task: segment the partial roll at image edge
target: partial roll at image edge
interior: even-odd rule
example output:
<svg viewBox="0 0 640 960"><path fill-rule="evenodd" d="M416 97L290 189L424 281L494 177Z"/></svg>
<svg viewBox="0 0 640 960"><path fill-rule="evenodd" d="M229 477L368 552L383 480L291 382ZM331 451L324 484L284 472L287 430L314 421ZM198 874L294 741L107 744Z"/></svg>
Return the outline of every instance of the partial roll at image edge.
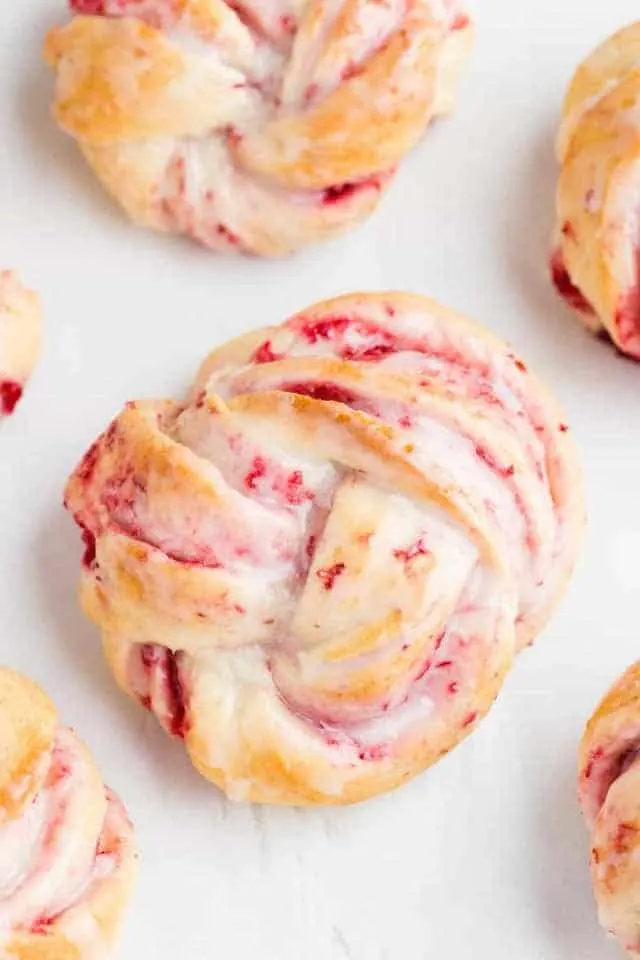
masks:
<svg viewBox="0 0 640 960"><path fill-rule="evenodd" d="M91 754L72 729L60 725L55 708L46 694L27 677L0 667L0 719L1 723L0 808L0 954L8 960L83 960L110 956L136 879L138 858L131 823L120 799L104 785Z"/></svg>
<svg viewBox="0 0 640 960"><path fill-rule="evenodd" d="M613 684L588 721L580 746L579 759L579 801L590 834L590 862L592 882L601 925L617 940L629 955L637 957L640 951L640 660L631 666Z"/></svg>
<svg viewBox="0 0 640 960"><path fill-rule="evenodd" d="M639 21L620 30L594 50L577 69L565 98L557 144L557 152L560 170L556 196L556 225L551 262L551 278L559 294L590 331L603 334L624 354L640 360L640 106L640 25Z"/></svg>

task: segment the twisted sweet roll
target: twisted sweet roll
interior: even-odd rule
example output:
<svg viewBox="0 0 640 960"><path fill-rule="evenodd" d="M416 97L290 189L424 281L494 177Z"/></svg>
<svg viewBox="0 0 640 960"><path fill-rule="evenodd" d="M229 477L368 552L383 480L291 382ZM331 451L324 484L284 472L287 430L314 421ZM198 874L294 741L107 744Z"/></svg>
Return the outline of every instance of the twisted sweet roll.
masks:
<svg viewBox="0 0 640 960"><path fill-rule="evenodd" d="M0 668L0 955L7 960L94 960L107 956L133 883L136 861L131 826L120 800L104 786L88 750L70 729L60 726L53 704L33 682L8 670Z"/></svg>
<svg viewBox="0 0 640 960"><path fill-rule="evenodd" d="M22 286L15 273L0 270L0 420L13 412L22 396L25 384L32 372L40 350L41 336L41 311L38 298L35 293L27 290Z"/></svg>
<svg viewBox="0 0 640 960"><path fill-rule="evenodd" d="M601 923L632 956L640 956L640 661L627 670L606 695L589 721L581 744L579 764L579 793L582 810L591 834L591 874Z"/></svg>
<svg viewBox="0 0 640 960"><path fill-rule="evenodd" d="M450 111L472 42L473 28L458 0L309 0L304 2L241 0L71 0L75 17L68 26L50 33L45 55L57 74L54 114L62 128L75 138L98 177L134 221L160 231L185 234L215 250L280 255L354 225L372 211L400 161L420 137L430 121Z"/></svg>
<svg viewBox="0 0 640 960"><path fill-rule="evenodd" d="M620 31L595 50L577 70L565 99L557 149L561 169L557 192L557 230L551 265L552 277L559 292L591 330L606 332L621 351L635 358L640 359L640 26L639 22Z"/></svg>
<svg viewBox="0 0 640 960"><path fill-rule="evenodd" d="M234 798L287 803L355 802L400 784L437 760L471 732L497 695L516 650L529 643L546 621L570 575L583 523L580 476L567 426L541 385L506 345L446 309L421 297L391 293L347 296L311 307L278 327L259 330L221 347L206 360L187 402L131 402L85 455L68 483L65 502L83 531L86 547L81 584L83 608L102 630L107 657L120 686L154 712L167 731L183 738L197 768Z"/></svg>

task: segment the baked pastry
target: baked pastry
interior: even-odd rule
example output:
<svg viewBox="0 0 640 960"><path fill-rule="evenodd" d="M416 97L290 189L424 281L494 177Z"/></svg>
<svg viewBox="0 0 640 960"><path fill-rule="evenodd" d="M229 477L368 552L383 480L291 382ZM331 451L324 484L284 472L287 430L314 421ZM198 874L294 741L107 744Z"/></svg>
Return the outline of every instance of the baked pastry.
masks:
<svg viewBox="0 0 640 960"><path fill-rule="evenodd" d="M12 413L22 396L24 385L31 374L40 350L41 334L41 313L39 301L36 295L22 287L15 273L8 271L0 271L0 420L4 416Z"/></svg>
<svg viewBox="0 0 640 960"><path fill-rule="evenodd" d="M184 234L217 251L240 251L269 256L280 255L351 227L372 211L400 161L415 144L430 121L450 112L473 38L473 26L457 0L418 0L414 3L353 0L331 4L318 0L297 4L283 0L275 4L245 0L71 0L76 16L66 28L53 30L46 43L46 57L57 73L54 113L59 125L76 139L96 175L134 221L160 231Z"/></svg>
<svg viewBox="0 0 640 960"><path fill-rule="evenodd" d="M85 455L66 487L66 504L84 533L86 547L81 584L81 604L102 630L107 658L121 688L154 712L166 731L183 738L196 767L235 799L282 803L336 803L357 801L392 788L429 766L470 733L495 699L516 650L529 643L546 622L570 575L584 523L580 475L566 425L552 400L518 357L491 335L428 299L397 293L346 296L311 307L281 325L247 334L215 351L204 363L188 401L131 402Z"/></svg>
<svg viewBox="0 0 640 960"><path fill-rule="evenodd" d="M589 721L581 744L579 792L582 809L591 834L591 873L602 925L617 938L629 954L637 957L640 952L640 661L629 668L609 691Z"/></svg>
<svg viewBox="0 0 640 960"><path fill-rule="evenodd" d="M115 937L124 906L129 897L136 870L136 861L131 824L119 799L104 786L91 755L72 730L60 726L54 705L33 682L5 668L0 671L0 955L7 960L86 960L105 957Z"/></svg>
<svg viewBox="0 0 640 960"><path fill-rule="evenodd" d="M557 149L561 169L557 193L557 230L551 265L552 277L559 292L591 330L606 332L621 351L635 358L640 358L640 233L638 227L638 173L640 162L640 26L639 22L620 31L597 48L577 70L565 99Z"/></svg>

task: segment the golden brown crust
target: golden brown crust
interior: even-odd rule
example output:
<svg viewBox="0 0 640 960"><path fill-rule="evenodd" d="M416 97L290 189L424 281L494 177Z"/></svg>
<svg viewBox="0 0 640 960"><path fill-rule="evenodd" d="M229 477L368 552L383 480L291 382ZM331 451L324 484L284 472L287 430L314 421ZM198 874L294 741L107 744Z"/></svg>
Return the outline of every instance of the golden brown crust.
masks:
<svg viewBox="0 0 640 960"><path fill-rule="evenodd" d="M82 607L102 629L105 654L120 687L154 712L167 731L183 739L197 769L236 799L275 803L351 803L391 789L432 764L475 728L497 694L517 648L531 642L561 596L575 560L584 518L579 471L567 427L551 398L518 357L493 336L427 299L394 292L345 296L308 308L282 325L248 334L218 349L204 361L186 405L138 401L128 406L83 458L67 485L66 500L88 543L81 585Z"/></svg>
<svg viewBox="0 0 640 960"><path fill-rule="evenodd" d="M558 155L561 167L556 199L557 223L552 272L558 289L591 329L604 328L618 347L631 356L640 357L640 259L638 235L640 180L640 23L636 23L615 34L590 55L576 72L563 105L563 118L558 138Z"/></svg>
<svg viewBox="0 0 640 960"><path fill-rule="evenodd" d="M180 83L184 78L187 65L178 50L165 40L162 34L141 21L130 19L106 19L79 17L64 29L53 31L46 40L45 57L53 68L68 59L79 76L78 83L70 89L69 95L58 100L54 107L54 115L60 126L79 140L96 146L159 137L188 136L197 131L203 121L203 105L194 104L191 98L180 97Z"/></svg>
<svg viewBox="0 0 640 960"><path fill-rule="evenodd" d="M58 75L53 113L60 126L75 138L102 183L133 219L157 230L184 233L216 249L279 255L346 229L372 211L397 165L435 117L449 113L473 37L472 23L452 3L445 8L428 0L377 4L364 0L347 0L333 13L326 4L313 0L294 18L287 13L266 24L264 6L247 0L238 14L220 0L185 0L170 14L167 6L108 4L104 16L76 16L68 26L50 32L45 45L45 58Z"/></svg>
<svg viewBox="0 0 640 960"><path fill-rule="evenodd" d="M356 181L394 167L415 144L427 124L436 97L438 53L442 40L441 29L434 23L427 8L417 5L408 16L403 30L392 37L387 45L372 57L366 71L347 80L316 106L299 115L276 118L239 142L236 153L240 161L252 172L271 177L284 187L317 190L336 184ZM401 103L389 97L388 91L394 87L405 88L407 92ZM345 117L349 117L347 150L345 148ZM421 83L412 82L412 75L420 75Z"/></svg>
<svg viewBox="0 0 640 960"><path fill-rule="evenodd" d="M0 669L0 818L13 819L19 817L42 784L45 772L43 765L51 750L58 723L55 708L43 692L28 679L5 669Z"/></svg>

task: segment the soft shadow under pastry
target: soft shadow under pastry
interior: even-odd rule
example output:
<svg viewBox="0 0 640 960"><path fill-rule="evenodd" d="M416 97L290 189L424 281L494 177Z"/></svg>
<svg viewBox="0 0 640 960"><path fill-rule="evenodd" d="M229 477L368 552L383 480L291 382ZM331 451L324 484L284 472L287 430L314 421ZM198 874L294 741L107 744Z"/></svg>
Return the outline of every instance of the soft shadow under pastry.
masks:
<svg viewBox="0 0 640 960"><path fill-rule="evenodd" d="M131 824L119 799L105 787L89 751L71 729L60 726L53 703L33 682L9 670L0 668L0 955L7 960L101 960L109 956L135 877L137 860Z"/></svg>

